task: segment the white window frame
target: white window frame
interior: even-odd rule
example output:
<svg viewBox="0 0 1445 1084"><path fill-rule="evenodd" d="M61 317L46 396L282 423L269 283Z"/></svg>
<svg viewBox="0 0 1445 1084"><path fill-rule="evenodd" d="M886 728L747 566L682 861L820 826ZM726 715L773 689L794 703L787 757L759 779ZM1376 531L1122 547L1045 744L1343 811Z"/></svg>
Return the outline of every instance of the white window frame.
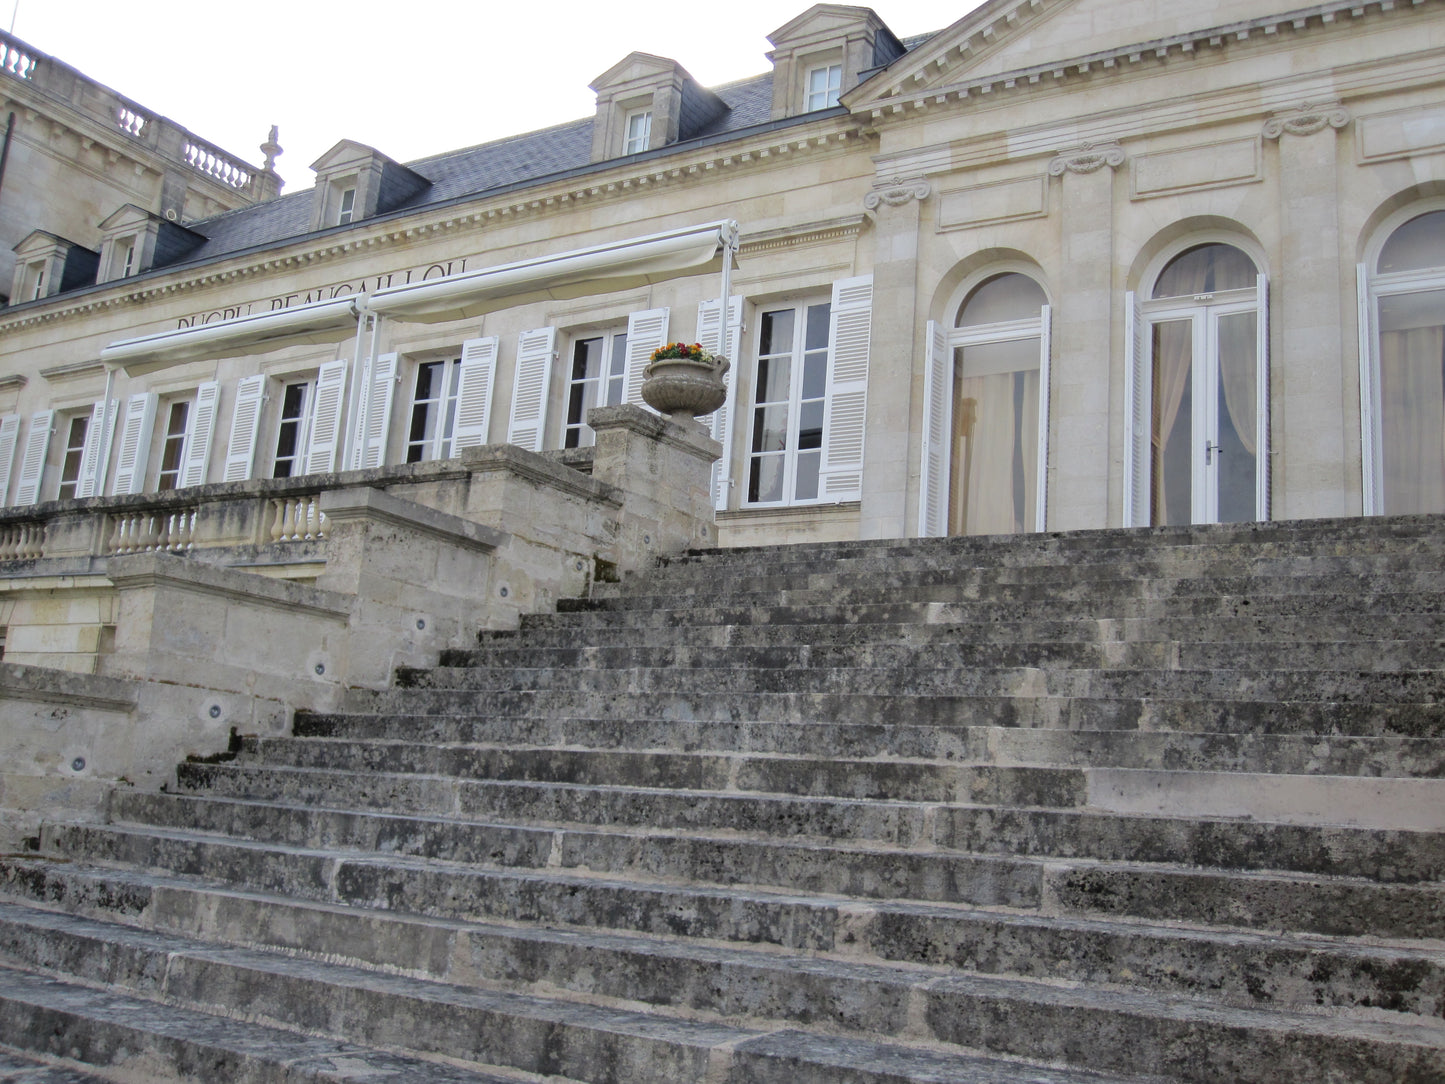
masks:
<svg viewBox="0 0 1445 1084"><path fill-rule="evenodd" d="M303 473L307 456L316 388L316 376L298 378L292 377L278 379L279 388L276 397L276 426L274 436L270 443L272 451L270 473L270 478L284 478L297 477ZM288 424L294 425L295 440L291 456L282 458L280 444L283 432ZM290 389L298 389L298 414L294 417L287 417L286 404ZM286 474L277 473L278 467L284 462L287 466Z"/></svg>
<svg viewBox="0 0 1445 1084"><path fill-rule="evenodd" d="M808 112L829 108L838 105L841 93L842 67L841 61L810 66L805 73L804 110ZM816 85L821 75L821 86Z"/></svg>
<svg viewBox="0 0 1445 1084"><path fill-rule="evenodd" d="M628 155L640 153L649 149L651 144L652 108L648 107L630 110L624 115L623 132L623 154Z"/></svg>
<svg viewBox="0 0 1445 1084"><path fill-rule="evenodd" d="M1381 401L1379 306L1383 298L1445 289L1445 253L1437 267L1381 274L1376 270L1383 250L1396 231L1413 219L1434 212L1445 211L1445 198L1415 202L1387 217L1374 233L1357 268L1358 334L1359 341L1362 507L1363 515L1385 515L1383 421L1380 415Z"/></svg>
<svg viewBox="0 0 1445 1084"><path fill-rule="evenodd" d="M774 508L827 503L822 482L823 459L826 451L824 431L828 401L832 316L830 299L825 295L815 295L795 302L759 305L755 322L756 328L752 343L753 361L749 391L741 506L745 508ZM790 361L788 398L759 403L762 335L769 314L792 311L794 315L793 339L787 351L774 351L768 358L788 357ZM818 447L800 449L805 362L808 353L822 354L824 367L822 394L807 401L818 406ZM755 450L759 408L786 406L786 446L779 450ZM754 461L764 457L783 459L783 496L777 500L752 499ZM802 498L796 497L799 454L804 451L817 453L819 478L816 495ZM829 308L829 336L823 344L809 349L806 344L808 313L818 307Z"/></svg>
<svg viewBox="0 0 1445 1084"><path fill-rule="evenodd" d="M349 224L354 221L356 208L357 188L354 185L339 189L337 206L336 225L342 225Z"/></svg>
<svg viewBox="0 0 1445 1084"><path fill-rule="evenodd" d="M569 348L561 415L561 448L590 447L595 443L595 433L586 423L587 412L596 407L621 404L626 400L628 379L628 335L626 326L582 332L573 335ZM601 342L601 370L594 376L577 376L578 351L591 342ZM575 405L577 420L572 421Z"/></svg>
<svg viewBox="0 0 1445 1084"><path fill-rule="evenodd" d="M1191 367L1191 401L1200 432L1191 446L1191 523L1204 524L1218 522L1218 459L1208 450L1217 447L1218 434L1215 407L1218 367L1215 332L1218 317L1252 311L1256 313L1256 458L1254 522L1268 521L1271 516L1270 466L1272 457L1270 431L1268 279L1263 251L1238 235L1212 232L1187 238L1161 251L1147 266L1140 294L1126 293L1126 465L1124 514L1126 526L1149 526L1152 520L1152 456L1146 453L1153 439L1153 329L1156 324L1183 319L1193 320L1193 363ZM1257 269L1255 286L1186 297L1151 298L1160 276L1175 258L1194 248L1211 244L1226 245L1243 253Z"/></svg>
<svg viewBox="0 0 1445 1084"><path fill-rule="evenodd" d="M92 438L90 434L94 414L93 410L72 412L63 415L56 429L58 433L63 433L64 442L60 450L60 459L56 495L59 500L74 499L78 496L83 479L86 449ZM66 478L67 470L73 461L74 478ZM83 423L79 433L79 444L75 444L77 423Z"/></svg>
<svg viewBox="0 0 1445 1084"><path fill-rule="evenodd" d="M150 492L164 492L181 488L181 479L185 465L185 448L195 417L195 404L191 396L181 395L162 399L157 410L156 421L156 433L159 439L156 448L156 471L150 487ZM179 433L171 433L171 426L178 408L185 408ZM175 463L173 468L166 467L166 456L168 448L173 446L175 451Z"/></svg>
<svg viewBox="0 0 1445 1084"><path fill-rule="evenodd" d="M449 354L445 356L424 358L415 362L411 383L412 392L407 417L407 425L402 462L409 463L446 459L456 420L461 378L461 354ZM413 440L412 432L418 406L437 403L438 412L434 429L419 440ZM434 366L439 367L440 377L436 385L436 394L423 400L417 399L417 386L423 371Z"/></svg>

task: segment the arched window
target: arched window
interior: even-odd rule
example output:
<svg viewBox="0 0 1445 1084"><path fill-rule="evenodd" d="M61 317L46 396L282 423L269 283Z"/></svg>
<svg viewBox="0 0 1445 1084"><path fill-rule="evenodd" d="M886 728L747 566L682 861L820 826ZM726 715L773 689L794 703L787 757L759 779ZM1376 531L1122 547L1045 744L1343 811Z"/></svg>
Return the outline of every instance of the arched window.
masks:
<svg viewBox="0 0 1445 1084"><path fill-rule="evenodd" d="M1253 259L1238 246L1211 241L1192 245L1168 258L1152 279L1147 300L1128 294L1127 443L1125 522L1134 526L1242 521L1269 518L1267 284Z"/></svg>
<svg viewBox="0 0 1445 1084"><path fill-rule="evenodd" d="M1046 495L1049 307L1042 287L1026 273L1001 270L972 285L958 305L952 329L930 322L925 385L926 411L920 523L920 534L980 534L1017 533L1044 529Z"/></svg>
<svg viewBox="0 0 1445 1084"><path fill-rule="evenodd" d="M1367 514L1397 514L1445 511L1445 209L1415 214L1389 231L1374 262L1360 267L1360 303L1364 509Z"/></svg>

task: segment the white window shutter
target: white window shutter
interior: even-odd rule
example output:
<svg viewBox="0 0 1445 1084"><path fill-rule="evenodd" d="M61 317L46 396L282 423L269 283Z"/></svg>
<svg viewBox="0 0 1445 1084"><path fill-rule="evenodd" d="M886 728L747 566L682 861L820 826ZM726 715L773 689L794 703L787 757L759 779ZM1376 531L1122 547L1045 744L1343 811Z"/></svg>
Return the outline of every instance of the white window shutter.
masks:
<svg viewBox="0 0 1445 1084"><path fill-rule="evenodd" d="M1149 328L1143 317L1136 294L1130 290L1125 297L1125 463L1123 497L1123 526L1148 526L1150 514L1149 505L1151 426L1151 399L1148 338Z"/></svg>
<svg viewBox="0 0 1445 1084"><path fill-rule="evenodd" d="M939 537L947 534L950 491L953 378L952 351L948 344L947 328L931 319L927 325L927 351L925 361L923 396L924 408L920 476L919 520L918 531L920 537Z"/></svg>
<svg viewBox="0 0 1445 1084"><path fill-rule="evenodd" d="M304 474L329 473L335 470L341 427L341 421L348 364L344 359L320 365L315 387L310 420Z"/></svg>
<svg viewBox="0 0 1445 1084"><path fill-rule="evenodd" d="M106 428L113 431L119 411L119 400L111 400L108 412L103 398L94 405L83 446L80 470L75 494L77 498L93 497L102 492L107 465L101 462L101 456L106 446Z"/></svg>
<svg viewBox="0 0 1445 1084"><path fill-rule="evenodd" d="M228 451L223 470L223 482L247 481L252 474L267 380L265 374L257 374L239 380L233 410Z"/></svg>
<svg viewBox="0 0 1445 1084"><path fill-rule="evenodd" d="M711 436L722 445L722 457L712 466L712 485L715 510L723 511L727 509L731 478L731 451L733 423L736 407L736 376L742 329L742 297L735 295L729 298L728 313L727 342L723 344L719 320L721 307L718 298L698 303L697 342L710 352L727 356L731 364L723 376L726 392L725 402L711 417Z"/></svg>
<svg viewBox="0 0 1445 1084"><path fill-rule="evenodd" d="M139 492L143 489L151 436L158 400L157 394L150 392L132 394L126 401L115 476L112 486L112 494L130 494Z"/></svg>
<svg viewBox="0 0 1445 1084"><path fill-rule="evenodd" d="M198 386L195 402L189 417L188 431L184 442L178 488L205 484L220 395L220 384L211 380Z"/></svg>
<svg viewBox="0 0 1445 1084"><path fill-rule="evenodd" d="M1272 518L1271 469L1270 368L1268 282L1266 274L1259 274L1257 280L1257 387L1256 422L1257 518L1265 522Z"/></svg>
<svg viewBox="0 0 1445 1084"><path fill-rule="evenodd" d="M1046 304L1041 307L1040 324L1040 358L1036 502L1035 530L1041 532L1046 531L1047 507L1049 433L1051 390L1051 306Z"/></svg>
<svg viewBox="0 0 1445 1084"><path fill-rule="evenodd" d="M455 422L447 452L447 458L455 458L464 448L486 444L489 436L490 417L499 345L499 339L495 336L466 340L462 345L460 361Z"/></svg>
<svg viewBox="0 0 1445 1084"><path fill-rule="evenodd" d="M33 414L22 456L15 505L26 506L37 503L54 419L54 410L45 410Z"/></svg>
<svg viewBox="0 0 1445 1084"><path fill-rule="evenodd" d="M629 316L626 349L626 376L623 402L644 405L641 395L641 387L644 380L644 369L650 362L652 353L668 343L669 308L662 307L633 313Z"/></svg>
<svg viewBox="0 0 1445 1084"><path fill-rule="evenodd" d="M507 441L533 451L541 451L544 439L552 367L555 356L555 328L547 327L520 333Z"/></svg>
<svg viewBox="0 0 1445 1084"><path fill-rule="evenodd" d="M871 332L872 275L836 281L832 296L822 464L820 470L820 495L827 501L861 500L867 388Z"/></svg>
<svg viewBox="0 0 1445 1084"><path fill-rule="evenodd" d="M365 369L366 377L363 385L366 390L367 399L364 409L365 433L358 432L353 435L353 444L357 451L357 461L352 465L362 468L383 467L397 380L398 353L392 352L380 355Z"/></svg>
<svg viewBox="0 0 1445 1084"><path fill-rule="evenodd" d="M17 447L21 418L19 414L0 415L0 507L5 505Z"/></svg>
<svg viewBox="0 0 1445 1084"><path fill-rule="evenodd" d="M1357 265L1357 319L1360 397L1363 515L1377 515L1382 513L1382 459L1378 423L1378 369L1374 363L1375 333L1374 307L1370 296L1368 267L1362 263Z"/></svg>

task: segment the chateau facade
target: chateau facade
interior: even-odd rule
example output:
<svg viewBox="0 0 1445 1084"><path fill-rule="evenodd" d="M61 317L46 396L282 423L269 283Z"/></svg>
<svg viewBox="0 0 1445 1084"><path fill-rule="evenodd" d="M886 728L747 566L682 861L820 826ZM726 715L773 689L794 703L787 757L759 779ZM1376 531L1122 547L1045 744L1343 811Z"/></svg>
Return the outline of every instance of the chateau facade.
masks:
<svg viewBox="0 0 1445 1084"><path fill-rule="evenodd" d="M1445 337L1445 8L1434 0L1320 3L1291 9L1271 0L991 0L944 30L903 42L869 9L819 3L772 33L769 73L718 89L701 88L677 61L634 52L597 77L595 117L407 164L345 140L315 164L315 188L213 212L196 197L150 207L118 194L68 229L94 258L60 283L67 242L55 227L20 239L9 307L0 311L0 501L12 522L66 501L455 458L464 447L509 442L586 468L587 409L635 400L651 350L670 340L700 341L731 356L729 404L708 422L723 451L714 479L718 537L723 545L1445 510L1442 365ZM38 69L10 63L1 76L13 109ZM724 344L717 268L733 251Z"/></svg>

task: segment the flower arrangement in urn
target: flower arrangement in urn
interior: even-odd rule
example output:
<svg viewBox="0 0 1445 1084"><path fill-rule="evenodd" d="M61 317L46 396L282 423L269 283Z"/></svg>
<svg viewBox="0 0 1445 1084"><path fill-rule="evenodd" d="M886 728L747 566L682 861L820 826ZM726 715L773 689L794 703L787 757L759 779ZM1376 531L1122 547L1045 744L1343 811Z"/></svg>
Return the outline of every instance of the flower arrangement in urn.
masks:
<svg viewBox="0 0 1445 1084"><path fill-rule="evenodd" d="M641 389L642 398L648 405L678 421L684 421L713 412L726 402L727 389L723 377L731 365L725 357L713 354L698 343L674 342L661 347L652 353L650 362L644 370L644 382Z"/></svg>

